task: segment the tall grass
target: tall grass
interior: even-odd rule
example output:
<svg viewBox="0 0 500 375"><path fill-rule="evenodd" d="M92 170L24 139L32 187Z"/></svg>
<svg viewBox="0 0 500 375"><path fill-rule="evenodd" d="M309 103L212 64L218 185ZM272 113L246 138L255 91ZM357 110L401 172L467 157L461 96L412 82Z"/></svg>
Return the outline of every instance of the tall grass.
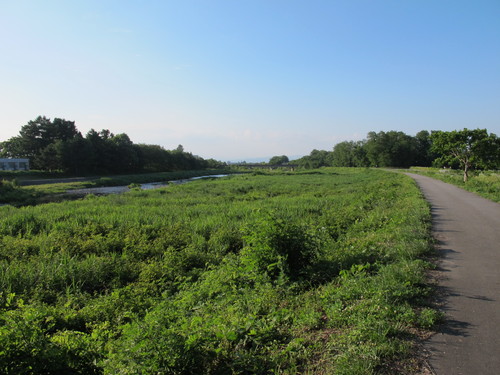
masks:
<svg viewBox="0 0 500 375"><path fill-rule="evenodd" d="M438 316L424 304L429 290L425 283L426 262L422 259L429 251L429 210L411 178L376 170L322 169L313 174L280 173L231 176L222 180L203 181L151 191L131 191L126 194L20 208L0 207L0 373L103 373L107 374L210 373L312 373L367 374L390 371L392 361L410 356L414 329L428 328Z"/></svg>

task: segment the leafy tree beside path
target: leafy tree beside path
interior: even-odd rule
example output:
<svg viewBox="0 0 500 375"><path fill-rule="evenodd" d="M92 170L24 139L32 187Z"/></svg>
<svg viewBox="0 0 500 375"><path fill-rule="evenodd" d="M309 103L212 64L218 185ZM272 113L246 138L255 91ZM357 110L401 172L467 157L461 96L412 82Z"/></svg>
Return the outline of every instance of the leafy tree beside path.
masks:
<svg viewBox="0 0 500 375"><path fill-rule="evenodd" d="M459 164L463 172L463 180L467 183L469 170L473 168L492 169L496 169L500 167L500 139L493 133L488 134L487 129L480 129L470 130L466 129L447 132L443 131L435 131L431 133L432 150L441 156L435 163L440 163L447 166L452 166Z"/></svg>

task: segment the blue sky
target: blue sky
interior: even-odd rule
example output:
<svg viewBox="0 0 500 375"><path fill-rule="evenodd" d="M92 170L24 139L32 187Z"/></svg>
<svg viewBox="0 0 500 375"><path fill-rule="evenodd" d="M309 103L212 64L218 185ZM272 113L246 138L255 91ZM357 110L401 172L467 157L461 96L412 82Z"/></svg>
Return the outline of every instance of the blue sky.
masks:
<svg viewBox="0 0 500 375"><path fill-rule="evenodd" d="M450 130L466 128L485 128L500 136L500 1L396 0L303 1L259 0L98 1L0 0L0 142L16 135L21 126L40 115L74 120L80 131L108 129L115 133L127 133L135 143L159 144L170 150L181 143L185 149L203 157L221 160L246 160L284 154L292 157L307 154L314 149L330 150L339 141L364 139L369 131L399 130L412 135L421 130Z"/></svg>

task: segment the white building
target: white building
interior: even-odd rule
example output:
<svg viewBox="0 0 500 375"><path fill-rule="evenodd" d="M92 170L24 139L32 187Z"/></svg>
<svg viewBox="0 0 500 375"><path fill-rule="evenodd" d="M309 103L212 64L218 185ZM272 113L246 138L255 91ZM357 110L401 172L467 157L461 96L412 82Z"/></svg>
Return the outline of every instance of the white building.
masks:
<svg viewBox="0 0 500 375"><path fill-rule="evenodd" d="M0 158L0 170L8 170L12 171L19 170L29 170L29 159L25 159L5 158Z"/></svg>

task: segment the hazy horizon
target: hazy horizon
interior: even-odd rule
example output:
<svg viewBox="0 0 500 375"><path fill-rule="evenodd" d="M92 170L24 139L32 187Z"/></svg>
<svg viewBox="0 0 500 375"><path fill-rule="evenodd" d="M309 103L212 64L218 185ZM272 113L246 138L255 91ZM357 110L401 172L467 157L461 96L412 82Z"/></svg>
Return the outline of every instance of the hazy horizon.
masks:
<svg viewBox="0 0 500 375"><path fill-rule="evenodd" d="M170 150L180 145L193 154L224 161L263 160L274 155L307 155L314 149L331 150L337 142L364 139L369 131L399 130L413 136L420 130L450 130L466 128L484 128L493 133L500 134L500 2L496 1L335 1L177 1L95 1L78 2L21 0L0 2L0 60L1 142L17 135L22 125L40 115L74 121L83 135L90 129L108 129L114 133L127 133L134 143L158 144Z"/></svg>

